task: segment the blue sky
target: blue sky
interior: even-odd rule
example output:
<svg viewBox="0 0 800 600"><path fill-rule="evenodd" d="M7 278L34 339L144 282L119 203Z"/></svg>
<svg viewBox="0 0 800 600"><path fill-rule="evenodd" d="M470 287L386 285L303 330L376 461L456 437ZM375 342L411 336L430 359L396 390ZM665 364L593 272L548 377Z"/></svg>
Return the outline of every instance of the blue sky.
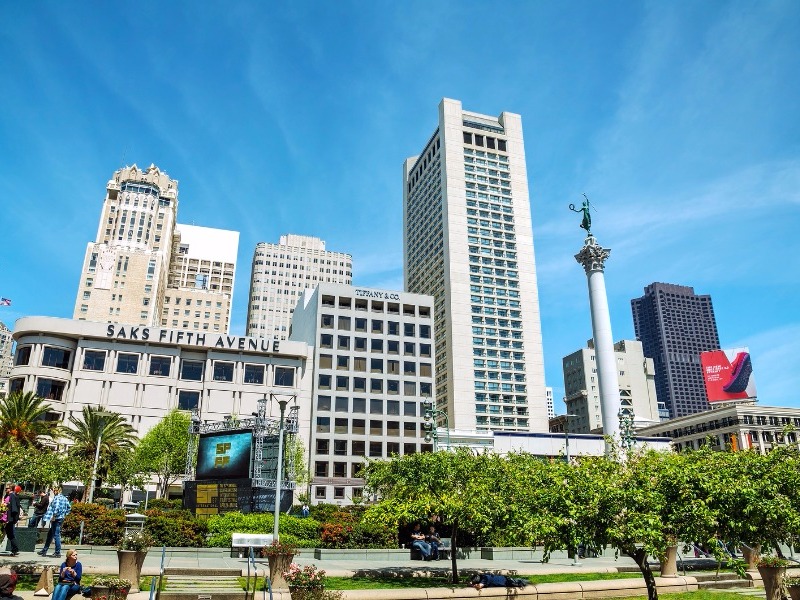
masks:
<svg viewBox="0 0 800 600"><path fill-rule="evenodd" d="M561 359L591 338L585 275L573 257L583 242L578 217L566 209L586 192L597 207L592 226L599 242L613 250L605 272L615 339L634 337L629 301L655 280L686 285L712 295L723 347L746 345L751 348L761 404L800 406L800 372L795 359L800 331L800 4L795 1L711 2L427 2L168 2L106 3L0 2L0 225L5 247L0 259L0 295L13 299L13 307L0 307L0 319L9 324L24 314L71 317L85 245L94 238L107 181L122 164L157 165L180 181L180 222L241 231L232 332L244 333L250 261L256 243L292 233L320 236L331 250L353 253L356 284L402 289L402 162L422 148L435 127L441 97L461 99L465 109L495 115L505 110L523 115L541 305L547 383L555 388L557 412L563 412Z"/></svg>

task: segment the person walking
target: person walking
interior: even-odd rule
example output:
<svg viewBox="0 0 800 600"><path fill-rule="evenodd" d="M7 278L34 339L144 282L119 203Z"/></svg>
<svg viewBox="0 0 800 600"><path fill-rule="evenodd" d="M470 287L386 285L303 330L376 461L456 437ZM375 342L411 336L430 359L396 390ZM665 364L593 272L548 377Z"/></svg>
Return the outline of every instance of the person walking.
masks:
<svg viewBox="0 0 800 600"><path fill-rule="evenodd" d="M51 600L66 600L81 591L80 581L82 576L82 564L77 560L78 554L76 550L71 549L66 551L66 558L59 569L58 584L53 592Z"/></svg>
<svg viewBox="0 0 800 600"><path fill-rule="evenodd" d="M54 498L50 503L44 518L45 520L50 522L50 526L44 546L41 551L37 553L41 556L45 556L50 546L51 542L55 541L55 553L51 556L56 557L61 557L61 528L64 519L71 509L71 505L67 498L62 494L60 486L53 488Z"/></svg>
<svg viewBox="0 0 800 600"><path fill-rule="evenodd" d="M21 488L9 482L6 486L7 494L4 499L6 506L6 517L4 529L11 552L11 556L18 556L19 552L19 548L15 536L16 523L19 521L20 505L17 493Z"/></svg>
<svg viewBox="0 0 800 600"><path fill-rule="evenodd" d="M43 519L50 502L48 492L46 489L40 491L40 497L33 503L34 511L28 522L28 527L32 528L36 528Z"/></svg>

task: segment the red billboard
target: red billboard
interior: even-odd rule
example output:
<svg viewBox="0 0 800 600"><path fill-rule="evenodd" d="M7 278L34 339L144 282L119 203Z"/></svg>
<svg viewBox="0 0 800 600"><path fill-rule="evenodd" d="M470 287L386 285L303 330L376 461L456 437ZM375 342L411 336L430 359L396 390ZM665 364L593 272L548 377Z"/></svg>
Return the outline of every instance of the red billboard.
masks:
<svg viewBox="0 0 800 600"><path fill-rule="evenodd" d="M750 354L748 348L735 348L737 349L719 350L700 353L700 358L709 402L716 402L755 398L756 391Z"/></svg>

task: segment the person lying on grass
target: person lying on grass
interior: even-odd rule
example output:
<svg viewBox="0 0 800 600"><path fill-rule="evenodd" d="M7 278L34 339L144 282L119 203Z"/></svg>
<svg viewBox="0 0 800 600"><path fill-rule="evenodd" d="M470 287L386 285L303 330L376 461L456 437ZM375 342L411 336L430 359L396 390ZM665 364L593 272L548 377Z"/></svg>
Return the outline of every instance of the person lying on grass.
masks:
<svg viewBox="0 0 800 600"><path fill-rule="evenodd" d="M487 573L473 575L471 579L469 585L474 588L479 590L488 587L517 587L521 588L526 586L529 582L523 578L514 578L503 575Z"/></svg>

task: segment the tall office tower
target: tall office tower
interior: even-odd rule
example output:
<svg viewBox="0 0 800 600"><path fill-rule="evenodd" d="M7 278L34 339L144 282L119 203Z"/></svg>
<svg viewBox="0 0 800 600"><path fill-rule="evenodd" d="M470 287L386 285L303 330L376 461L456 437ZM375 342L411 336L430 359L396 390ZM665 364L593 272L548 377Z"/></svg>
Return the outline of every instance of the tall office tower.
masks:
<svg viewBox="0 0 800 600"><path fill-rule="evenodd" d="M117 171L108 183L95 242L88 243L82 270L73 318L79 320L147 325L156 325L160 323L162 307L161 303L167 283L178 204L178 181L173 179L153 165L143 171L135 165Z"/></svg>
<svg viewBox="0 0 800 600"><path fill-rule="evenodd" d="M281 236L278 244L262 243L257 244L253 260L247 322L247 335L253 337L273 337L287 340L293 311L304 289L316 287L321 283L336 283L348 285L352 284L352 255L343 253L326 251L324 241L315 237L288 234Z"/></svg>
<svg viewBox="0 0 800 600"><path fill-rule="evenodd" d="M565 388L565 401L568 414L576 416L566 420L567 430L571 433L603 433L603 428L600 398L593 340L588 340L587 346L563 358L562 362ZM614 344L614 352L616 356L621 407L634 413L634 427L648 426L660 422L660 415L654 382L655 372L652 358L645 358L641 342L632 340L622 340Z"/></svg>
<svg viewBox="0 0 800 600"><path fill-rule="evenodd" d="M361 473L366 458L380 459L432 450L432 446L425 441L423 401L432 397L434 377L432 298L428 296L323 283L316 288L303 291L292 320L290 340L302 341L314 347L314 380L310 413L311 426L308 452L314 502L348 503L361 495L364 483Z"/></svg>
<svg viewBox="0 0 800 600"><path fill-rule="evenodd" d="M719 349L720 344L710 295L696 295L692 287L660 283L652 283L644 289L645 295L631 301L636 338L642 342L645 356L653 358L655 367L655 382L658 399L665 403L672 419L709 409L699 355L705 351Z"/></svg>
<svg viewBox="0 0 800 600"><path fill-rule="evenodd" d="M548 419L551 419L555 417L554 403L553 388L549 386L545 388L546 392L547 409Z"/></svg>
<svg viewBox="0 0 800 600"><path fill-rule="evenodd" d="M12 332L6 327L4 323L0 322L0 398L6 397L8 390L9 379L13 363L13 343Z"/></svg>
<svg viewBox="0 0 800 600"><path fill-rule="evenodd" d="M238 245L239 232L187 225L177 224L174 236L167 288L164 298L161 320L161 326L165 327L229 333L232 301Z"/></svg>
<svg viewBox="0 0 800 600"><path fill-rule="evenodd" d="M448 412L450 427L463 429L547 432L548 427L538 295L521 116L505 112L496 117L463 111L459 101L444 98L439 106L438 125L419 155L405 160L403 171L405 290L435 297L436 399L438 408Z"/></svg>

